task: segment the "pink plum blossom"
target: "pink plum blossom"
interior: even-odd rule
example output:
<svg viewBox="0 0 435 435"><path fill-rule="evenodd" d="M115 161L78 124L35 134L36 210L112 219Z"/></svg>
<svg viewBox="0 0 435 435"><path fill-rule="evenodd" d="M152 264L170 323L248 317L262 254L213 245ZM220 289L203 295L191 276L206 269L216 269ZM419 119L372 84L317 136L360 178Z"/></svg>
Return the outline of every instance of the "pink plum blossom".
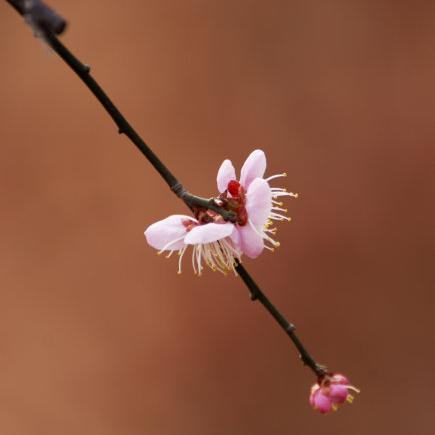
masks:
<svg viewBox="0 0 435 435"><path fill-rule="evenodd" d="M346 401L352 404L354 397L350 392L350 391L358 393L360 392L357 388L352 385L344 375L338 374L327 374L315 384L312 387L309 401L313 408L324 414L337 410L339 405Z"/></svg>
<svg viewBox="0 0 435 435"><path fill-rule="evenodd" d="M202 263L203 259L207 265L213 270L217 270L225 273L226 269L235 271L235 259L239 260L242 254L235 246L231 237L237 237L234 224L227 222L200 224L198 220L189 216L181 215L172 215L149 226L145 232L145 236L148 243L154 248L159 250L158 254L168 251L167 259L171 256L174 251L178 251L179 258L178 265L178 273L181 273L182 267L182 259L189 245L193 245L192 256L192 266L195 272L200 276L203 268Z"/></svg>
<svg viewBox="0 0 435 435"><path fill-rule="evenodd" d="M219 169L217 177L217 186L220 193L219 199L223 202L224 207L233 211L237 214L236 230L239 236L239 249L250 258L255 258L259 256L265 247L271 250L279 246L279 242L270 237L276 233L276 228L271 228L272 220L282 221L291 219L284 215L288 211L282 208L282 203L277 201L278 197L289 196L297 197L297 195L287 191L283 188L277 188L269 186L269 181L279 177L285 177L286 173L274 175L263 179L266 168L266 159L264 151L256 149L249 155L242 167L239 182L236 178L235 170L230 160L225 160Z"/></svg>
<svg viewBox="0 0 435 435"><path fill-rule="evenodd" d="M179 273L181 273L182 259L189 245L193 246L192 257L192 265L195 273L201 275L203 260L211 269L223 272L230 270L235 271L236 261L241 261L242 254L255 259L266 248L272 250L280 244L270 236L276 233L276 228L270 228L273 220L291 220L284 215L286 211L277 199L283 196L298 196L281 188L270 187L269 183L272 179L286 176L286 174L278 174L265 179L266 159L264 152L256 149L248 157L241 170L240 181L237 181L234 168L230 160L225 160L220 167L217 177L217 184L220 195L214 201L221 207L235 213L236 219L235 223L227 222L216 212L209 210L198 210L195 214L195 218L182 215L173 215L148 227L145 233L147 242L161 253L169 250L168 257L175 251L179 253Z"/></svg>

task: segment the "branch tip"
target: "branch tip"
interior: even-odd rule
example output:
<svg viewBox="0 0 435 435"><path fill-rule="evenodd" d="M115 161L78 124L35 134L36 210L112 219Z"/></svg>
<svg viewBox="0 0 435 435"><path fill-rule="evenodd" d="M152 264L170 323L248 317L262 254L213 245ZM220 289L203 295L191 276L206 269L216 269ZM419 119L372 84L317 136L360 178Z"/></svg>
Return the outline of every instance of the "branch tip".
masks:
<svg viewBox="0 0 435 435"><path fill-rule="evenodd" d="M41 0L7 0L7 2L16 9L18 13L25 17L26 20L36 33L44 32L48 31L54 33L52 34L60 35L64 32L67 26L67 21L50 7Z"/></svg>

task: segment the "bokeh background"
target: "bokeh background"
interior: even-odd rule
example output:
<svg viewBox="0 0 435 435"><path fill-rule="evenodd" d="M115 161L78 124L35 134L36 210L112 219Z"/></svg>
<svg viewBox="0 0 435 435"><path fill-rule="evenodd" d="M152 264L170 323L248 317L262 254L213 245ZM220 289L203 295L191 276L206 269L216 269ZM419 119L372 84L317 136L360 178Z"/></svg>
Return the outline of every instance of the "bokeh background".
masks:
<svg viewBox="0 0 435 435"><path fill-rule="evenodd" d="M291 343L258 303L252 303L240 279L207 272L198 279L187 266L181 276L176 275L176 259L165 260L146 244L142 233L149 224L168 215L187 211L140 153L118 132L108 116L74 74L40 42L6 2L0 3L0 430L4 435L132 434L169 435L350 434L433 434L435 339L434 317L435 21L435 2L427 1L187 0L81 1L51 0L51 4L71 23L62 40L83 60L132 123L190 191L207 196L216 192L215 174L223 158L232 158L238 169L252 149L261 147L268 155L269 174L287 171L286 186L302 196L288 203L293 222L279 226L280 250L244 263L277 306L296 324L300 335L318 360L348 375L363 391L354 403L325 418L308 406L308 393L314 377L300 362Z"/></svg>

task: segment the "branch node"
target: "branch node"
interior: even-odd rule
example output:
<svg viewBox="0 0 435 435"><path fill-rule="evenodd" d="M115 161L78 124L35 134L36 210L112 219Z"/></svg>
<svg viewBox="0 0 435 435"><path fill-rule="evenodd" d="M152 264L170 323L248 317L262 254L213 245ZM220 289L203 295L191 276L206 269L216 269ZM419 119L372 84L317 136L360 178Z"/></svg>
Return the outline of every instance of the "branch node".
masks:
<svg viewBox="0 0 435 435"><path fill-rule="evenodd" d="M187 193L181 183L177 182L174 185L170 186L171 191L173 191L176 195L178 197L186 201L185 197L184 199L186 193Z"/></svg>
<svg viewBox="0 0 435 435"><path fill-rule="evenodd" d="M296 328L294 324L290 323L286 326L286 328L285 329L287 333L291 333L295 331Z"/></svg>

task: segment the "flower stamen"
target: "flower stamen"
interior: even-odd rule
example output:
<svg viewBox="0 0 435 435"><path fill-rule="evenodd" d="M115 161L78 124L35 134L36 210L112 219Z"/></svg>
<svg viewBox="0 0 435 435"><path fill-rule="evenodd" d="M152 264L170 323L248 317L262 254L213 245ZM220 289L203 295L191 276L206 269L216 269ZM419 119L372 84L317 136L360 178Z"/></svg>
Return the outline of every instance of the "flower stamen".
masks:
<svg viewBox="0 0 435 435"><path fill-rule="evenodd" d="M257 235L264 239L270 243L275 247L279 247L280 245L280 243L276 241L266 234L264 231L260 232L255 226L249 218L248 221L250 225Z"/></svg>
<svg viewBox="0 0 435 435"><path fill-rule="evenodd" d="M166 250L167 250L167 248L175 243L180 241L184 239L185 235L182 236L171 241L164 246L157 254L160 255Z"/></svg>
<svg viewBox="0 0 435 435"><path fill-rule="evenodd" d="M275 205L279 206L283 206L283 202L279 202L275 200L272 200L272 203Z"/></svg>
<svg viewBox="0 0 435 435"><path fill-rule="evenodd" d="M289 221L291 220L290 217L284 216L277 213L271 212L270 217L272 219L280 221Z"/></svg>
<svg viewBox="0 0 435 435"><path fill-rule="evenodd" d="M180 274L182 273L182 259L187 249L187 245L180 250L178 254L179 256L178 266L178 270L177 273Z"/></svg>
<svg viewBox="0 0 435 435"><path fill-rule="evenodd" d="M284 172L284 173L273 175L265 179L268 182L274 179L282 177L287 177L287 173Z"/></svg>

